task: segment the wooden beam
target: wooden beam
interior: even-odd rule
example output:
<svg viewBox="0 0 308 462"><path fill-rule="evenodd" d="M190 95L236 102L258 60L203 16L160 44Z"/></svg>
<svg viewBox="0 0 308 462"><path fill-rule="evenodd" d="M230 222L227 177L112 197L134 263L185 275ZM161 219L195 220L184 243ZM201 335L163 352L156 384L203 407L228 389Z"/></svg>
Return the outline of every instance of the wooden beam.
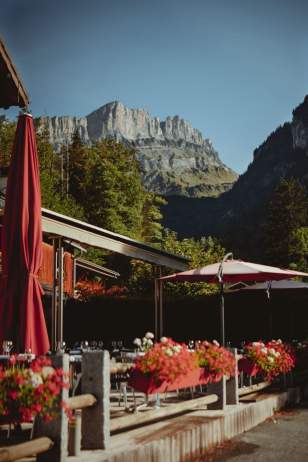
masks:
<svg viewBox="0 0 308 462"><path fill-rule="evenodd" d="M81 394L83 395L79 395L72 397L68 398L67 403L68 407L72 410L81 409L88 407L93 406L97 401L94 395L90 394Z"/></svg>
<svg viewBox="0 0 308 462"><path fill-rule="evenodd" d="M0 55L3 67L7 70L7 76L0 76L5 79L7 83L6 88L0 90L7 92L5 95L0 94L0 106L6 108L10 106L28 107L29 103L29 98L26 90L23 84L13 63L9 53L2 40L0 38ZM12 94L8 95L7 93L9 88L12 88L13 91L15 86L16 92L16 97Z"/></svg>
<svg viewBox="0 0 308 462"><path fill-rule="evenodd" d="M261 382L257 384L252 385L247 387L243 387L239 389L238 393L240 397L245 395L259 391L268 387L271 385L271 382L265 381L266 382Z"/></svg>
<svg viewBox="0 0 308 462"><path fill-rule="evenodd" d="M149 423L160 419L190 411L200 407L203 407L218 401L218 396L214 394L194 399L168 405L166 407L158 409L154 409L149 411L143 411L137 414L135 413L127 416L111 419L110 426L110 431L113 432L120 431L129 428Z"/></svg>
<svg viewBox="0 0 308 462"><path fill-rule="evenodd" d="M41 437L28 442L6 447L0 449L0 462L9 462L26 457L32 456L46 451L50 449L53 445L52 439L45 437Z"/></svg>

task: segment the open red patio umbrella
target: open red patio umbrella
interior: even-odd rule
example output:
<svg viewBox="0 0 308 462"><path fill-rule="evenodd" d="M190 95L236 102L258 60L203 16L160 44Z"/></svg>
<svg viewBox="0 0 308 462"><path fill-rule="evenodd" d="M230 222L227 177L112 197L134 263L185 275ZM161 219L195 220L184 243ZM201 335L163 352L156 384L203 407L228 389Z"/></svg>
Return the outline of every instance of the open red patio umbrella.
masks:
<svg viewBox="0 0 308 462"><path fill-rule="evenodd" d="M228 253L221 262L213 264L200 268L177 273L167 276L161 278L161 280L171 282L176 281L201 282L214 283L219 284L220 288L221 327L221 345L225 344L224 309L224 283L230 283L254 281L257 282L290 279L296 277L308 277L308 274L291 270L248 262L233 259L231 253Z"/></svg>
<svg viewBox="0 0 308 462"><path fill-rule="evenodd" d="M2 261L2 275L0 293L0 341L7 340L12 340L16 351L22 352L28 350L35 354L45 354L49 349L49 341L41 298L42 290L38 278L38 272L41 264L42 248L41 201L39 170L35 136L32 117L30 114L24 114L19 116L7 182L5 205L1 239Z"/></svg>

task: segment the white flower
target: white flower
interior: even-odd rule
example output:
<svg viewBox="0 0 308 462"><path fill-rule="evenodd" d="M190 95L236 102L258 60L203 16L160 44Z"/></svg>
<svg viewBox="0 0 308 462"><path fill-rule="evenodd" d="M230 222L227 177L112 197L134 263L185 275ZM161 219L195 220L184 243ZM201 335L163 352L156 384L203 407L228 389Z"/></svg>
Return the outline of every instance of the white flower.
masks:
<svg viewBox="0 0 308 462"><path fill-rule="evenodd" d="M168 341L167 337L161 337L160 341L163 343L167 343Z"/></svg>
<svg viewBox="0 0 308 462"><path fill-rule="evenodd" d="M166 355L171 356L169 357L173 356L173 352L171 348L167 348L165 351Z"/></svg>
<svg viewBox="0 0 308 462"><path fill-rule="evenodd" d="M213 342L212 343L217 346L220 346L219 342L217 340L213 340Z"/></svg>
<svg viewBox="0 0 308 462"><path fill-rule="evenodd" d="M182 348L181 345L175 345L174 344L173 349L176 353L179 353L180 352Z"/></svg>
<svg viewBox="0 0 308 462"><path fill-rule="evenodd" d="M145 338L148 339L154 339L154 334L150 332L148 332L145 334Z"/></svg>
<svg viewBox="0 0 308 462"><path fill-rule="evenodd" d="M41 375L37 373L33 373L31 369L30 372L30 376L28 381L25 382L31 385L35 388L36 388L43 383L43 381Z"/></svg>
<svg viewBox="0 0 308 462"><path fill-rule="evenodd" d="M269 362L273 363L274 362L274 358L270 356L269 355L268 360Z"/></svg>
<svg viewBox="0 0 308 462"><path fill-rule="evenodd" d="M261 349L261 352L265 354L269 353L268 352L267 347L266 349L265 347Z"/></svg>
<svg viewBox="0 0 308 462"><path fill-rule="evenodd" d="M147 342L147 346L150 346L148 347L153 346L153 341L150 339L148 339Z"/></svg>
<svg viewBox="0 0 308 462"><path fill-rule="evenodd" d="M272 348L270 348L269 351L269 353L275 356L276 352L276 350Z"/></svg>
<svg viewBox="0 0 308 462"><path fill-rule="evenodd" d="M277 343L282 344L282 340L280 338L279 340L278 338Z"/></svg>
<svg viewBox="0 0 308 462"><path fill-rule="evenodd" d="M139 347L141 346L141 339L139 338L135 338L133 342L133 344Z"/></svg>
<svg viewBox="0 0 308 462"><path fill-rule="evenodd" d="M252 345L255 346L259 346L260 344L260 342L253 342Z"/></svg>
<svg viewBox="0 0 308 462"><path fill-rule="evenodd" d="M279 357L280 356L280 352L276 351L275 356L275 357Z"/></svg>
<svg viewBox="0 0 308 462"><path fill-rule="evenodd" d="M47 378L49 375L53 375L55 372L54 368L50 366L44 366L42 369L42 373L41 373L43 378Z"/></svg>

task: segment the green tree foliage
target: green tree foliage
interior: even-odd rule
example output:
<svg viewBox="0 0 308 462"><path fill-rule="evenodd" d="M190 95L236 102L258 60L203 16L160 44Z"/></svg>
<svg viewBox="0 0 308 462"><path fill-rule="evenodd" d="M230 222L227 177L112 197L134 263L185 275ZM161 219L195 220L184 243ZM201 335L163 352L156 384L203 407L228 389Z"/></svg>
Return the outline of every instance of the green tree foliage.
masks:
<svg viewBox="0 0 308 462"><path fill-rule="evenodd" d="M16 127L16 124L7 120L3 118L4 119L0 119L0 166L3 168L8 167L14 139Z"/></svg>
<svg viewBox="0 0 308 462"><path fill-rule="evenodd" d="M161 226L160 222L161 216L159 209L159 198L153 194L147 193L142 185L138 162L134 150L119 143L114 140L102 140L89 147L82 144L79 137L75 135L72 143L69 148L69 193L84 209L86 219L91 223L118 233L127 235L137 239L143 239L149 242L161 240Z"/></svg>
<svg viewBox="0 0 308 462"><path fill-rule="evenodd" d="M303 266L305 259L307 233L305 228L308 224L308 203L306 190L296 178L282 179L273 195L268 208L267 218L265 226L265 234L264 239L266 256L269 263L275 265L282 267L294 267L298 268Z"/></svg>
<svg viewBox="0 0 308 462"><path fill-rule="evenodd" d="M59 156L54 150L48 139L49 137L47 129L41 132L39 130L36 134L37 145L40 167L41 193L42 195L42 206L63 214L76 218L82 219L84 216L84 212L82 206L75 201L71 196L64 195L63 189L63 185L61 182L61 161Z"/></svg>
<svg viewBox="0 0 308 462"><path fill-rule="evenodd" d="M180 255L188 258L190 262L189 265L191 269L198 268L221 261L225 253L225 250L214 237L202 237L198 240L193 238L179 239L176 232L169 230L164 230L162 238L161 248L173 254ZM135 261L133 264L133 271L129 283L130 291L138 293L144 291L148 293L153 289L153 279L159 275L155 272L155 268L147 264ZM217 285L202 283L193 283L185 282L183 283L166 283L165 286L168 295L181 296L197 296L209 294L217 291Z"/></svg>

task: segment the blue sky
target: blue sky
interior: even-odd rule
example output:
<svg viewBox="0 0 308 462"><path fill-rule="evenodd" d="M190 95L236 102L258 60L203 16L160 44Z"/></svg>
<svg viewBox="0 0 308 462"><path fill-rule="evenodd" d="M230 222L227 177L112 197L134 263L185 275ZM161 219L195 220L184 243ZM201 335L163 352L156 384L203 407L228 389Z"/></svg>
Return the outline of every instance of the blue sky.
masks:
<svg viewBox="0 0 308 462"><path fill-rule="evenodd" d="M190 121L194 127L200 129L204 137L210 138L225 163L240 173L244 171L252 159L253 150L280 124L291 119L292 109L301 102L308 91L307 25L308 1L303 0L106 0L0 0L0 34L4 39L31 97L31 110L34 115L85 115L107 102L119 100L130 107L147 109L151 115L163 119L168 115L178 115Z"/></svg>

